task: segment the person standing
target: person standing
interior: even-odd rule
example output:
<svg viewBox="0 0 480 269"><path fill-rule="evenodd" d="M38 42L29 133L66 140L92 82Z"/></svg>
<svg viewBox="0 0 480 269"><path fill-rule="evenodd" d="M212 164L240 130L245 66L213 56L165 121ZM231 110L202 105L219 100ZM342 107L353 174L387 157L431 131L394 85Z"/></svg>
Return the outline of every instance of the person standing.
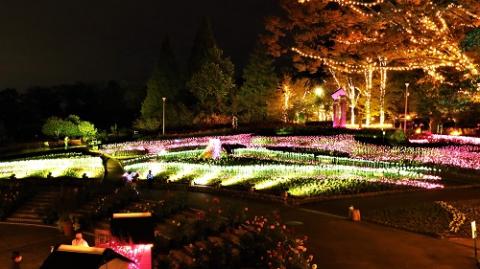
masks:
<svg viewBox="0 0 480 269"><path fill-rule="evenodd" d="M20 269L20 263L21 263L23 258L18 251L14 251L13 253L12 251L12 262L11 269Z"/></svg>
<svg viewBox="0 0 480 269"><path fill-rule="evenodd" d="M64 139L64 147L66 151L68 148L68 144L70 140L68 136L67 135Z"/></svg>
<svg viewBox="0 0 480 269"><path fill-rule="evenodd" d="M232 118L232 129L235 130L238 128L238 118L234 115Z"/></svg>
<svg viewBox="0 0 480 269"><path fill-rule="evenodd" d="M78 246L89 247L89 245L87 241L83 239L83 235L80 231L76 231L75 235L75 239L72 240L72 245L74 246Z"/></svg>
<svg viewBox="0 0 480 269"><path fill-rule="evenodd" d="M151 188L152 188L154 178L153 174L151 170L149 170L149 171L146 178L147 179L148 187Z"/></svg>

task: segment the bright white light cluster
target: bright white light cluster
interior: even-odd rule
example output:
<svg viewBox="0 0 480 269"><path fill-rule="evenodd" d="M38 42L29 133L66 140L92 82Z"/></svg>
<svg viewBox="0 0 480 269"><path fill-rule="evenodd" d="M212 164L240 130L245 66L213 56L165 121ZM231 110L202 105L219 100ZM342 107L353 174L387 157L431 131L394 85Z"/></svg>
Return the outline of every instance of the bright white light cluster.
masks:
<svg viewBox="0 0 480 269"><path fill-rule="evenodd" d="M175 160L199 158L198 157L205 151L200 149L198 150L188 150L172 152L155 154L156 155L147 155L127 160L123 160L122 163L124 165L128 165L136 163L144 162L158 158L158 159L166 161L170 160L175 161Z"/></svg>
<svg viewBox="0 0 480 269"><path fill-rule="evenodd" d="M352 166L380 168L384 167L389 168L401 167L402 170L422 172L439 172L434 167L422 166L417 165L413 166L405 166L397 162L377 161L367 160L355 158L326 156L324 155L317 155L305 153L299 153L270 150L262 148L240 148L235 150L234 151L233 156L240 157L246 157L255 158L261 160L272 160L285 162L299 164L335 164Z"/></svg>
<svg viewBox="0 0 480 269"><path fill-rule="evenodd" d="M180 139L159 140L151 141L138 141L104 145L102 152L109 154L115 154L115 152L126 151L144 151L148 154L159 154L172 149L181 149L197 147L206 147L211 139L220 139L221 143L226 145L235 144L243 145L248 144L252 136L248 134L240 134L242 135L224 136L216 136L196 137Z"/></svg>
<svg viewBox="0 0 480 269"><path fill-rule="evenodd" d="M88 178L97 178L102 177L104 173L104 169L101 158L89 156L77 156L69 158L61 158L43 159L25 160L5 162L0 162L0 178L8 178L14 174L16 178L39 177L46 177L50 172L53 177L59 177L64 176L68 177L81 178L85 173Z"/></svg>
<svg viewBox="0 0 480 269"><path fill-rule="evenodd" d="M480 137L455 136L453 135L443 135L434 134L422 139L411 139L410 142L413 143L419 144L434 143L450 143L462 145L480 145Z"/></svg>
<svg viewBox="0 0 480 269"><path fill-rule="evenodd" d="M177 181L183 179L191 179L194 184L203 185L210 185L218 182L223 186L230 186L240 184L250 184L256 189L267 189L282 185L288 184L294 181L293 186L289 191L292 195L304 196L308 195L321 194L323 190L330 188L332 184L339 184L340 180L348 180L350 184L355 184L359 181L366 181L372 184L379 183L410 186L424 188L440 188L444 186L436 182L422 181L425 175L430 181L433 176L413 171L409 171L398 168L385 168L357 167L341 165L283 165L279 164L265 165L243 165L225 166L205 164L196 164L177 162L148 162L124 166L126 170L139 172L141 178L145 178L150 169L154 175L165 175L169 181ZM311 179L308 184L303 184L301 179ZM329 185L325 187L325 180L329 180Z"/></svg>

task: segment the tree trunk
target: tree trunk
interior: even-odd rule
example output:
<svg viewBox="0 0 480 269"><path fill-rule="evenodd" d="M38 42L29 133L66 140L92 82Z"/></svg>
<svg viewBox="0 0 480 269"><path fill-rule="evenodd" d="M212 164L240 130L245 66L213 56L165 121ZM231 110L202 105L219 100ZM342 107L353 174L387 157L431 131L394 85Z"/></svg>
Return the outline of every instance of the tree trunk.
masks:
<svg viewBox="0 0 480 269"><path fill-rule="evenodd" d="M366 120L365 125L368 126L370 125L371 117L371 98L372 88L373 72L373 68L369 68L365 73L365 85L366 83L365 92L366 99L365 104L365 116Z"/></svg>
<svg viewBox="0 0 480 269"><path fill-rule="evenodd" d="M355 106L353 105L350 106L351 110L351 125L354 125L355 123Z"/></svg>
<svg viewBox="0 0 480 269"><path fill-rule="evenodd" d="M381 70L381 74L380 93L380 125L383 126L385 122L385 99L386 89L387 71L385 70Z"/></svg>

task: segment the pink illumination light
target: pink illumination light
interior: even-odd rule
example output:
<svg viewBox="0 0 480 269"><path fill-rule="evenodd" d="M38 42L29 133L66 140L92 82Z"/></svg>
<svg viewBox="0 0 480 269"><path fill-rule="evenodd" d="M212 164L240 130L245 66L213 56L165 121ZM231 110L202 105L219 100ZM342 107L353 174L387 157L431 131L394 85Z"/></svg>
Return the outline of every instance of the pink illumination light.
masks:
<svg viewBox="0 0 480 269"><path fill-rule="evenodd" d="M126 244L120 243L116 241L110 241L109 243L102 245L102 247L109 248L122 255L128 258L134 262L129 265L129 269L152 269L151 258L151 249L153 245L149 244Z"/></svg>

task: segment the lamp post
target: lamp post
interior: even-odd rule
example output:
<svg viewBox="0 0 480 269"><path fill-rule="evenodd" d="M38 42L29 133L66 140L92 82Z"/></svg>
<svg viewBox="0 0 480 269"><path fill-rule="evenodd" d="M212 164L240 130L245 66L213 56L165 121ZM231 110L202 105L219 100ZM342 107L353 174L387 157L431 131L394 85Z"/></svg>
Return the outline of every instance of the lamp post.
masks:
<svg viewBox="0 0 480 269"><path fill-rule="evenodd" d="M406 133L407 125L407 121L408 105L408 97L409 95L408 88L410 84L408 83L409 82L405 83L406 88L405 97L405 103L404 120L404 129L403 127L404 133Z"/></svg>
<svg viewBox="0 0 480 269"><path fill-rule="evenodd" d="M165 107L166 97L162 97L163 104L162 107L163 112L162 117L162 134L164 137L165 133Z"/></svg>

